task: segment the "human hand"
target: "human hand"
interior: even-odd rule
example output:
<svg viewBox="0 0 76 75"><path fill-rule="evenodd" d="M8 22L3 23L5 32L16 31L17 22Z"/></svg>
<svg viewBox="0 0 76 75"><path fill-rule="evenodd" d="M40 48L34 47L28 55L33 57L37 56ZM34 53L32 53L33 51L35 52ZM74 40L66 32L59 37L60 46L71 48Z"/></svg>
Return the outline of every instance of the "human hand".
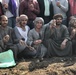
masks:
<svg viewBox="0 0 76 75"><path fill-rule="evenodd" d="M52 28L56 27L56 20L54 18L52 21L51 19L51 23L50 27Z"/></svg>
<svg viewBox="0 0 76 75"><path fill-rule="evenodd" d="M34 9L34 5L33 4L29 4L29 8L32 12Z"/></svg>
<svg viewBox="0 0 76 75"><path fill-rule="evenodd" d="M41 43L43 41L39 39L39 40L34 41L35 46L36 45Z"/></svg>
<svg viewBox="0 0 76 75"><path fill-rule="evenodd" d="M4 9L8 9L8 4L6 3L3 4Z"/></svg>
<svg viewBox="0 0 76 75"><path fill-rule="evenodd" d="M19 41L20 45L26 45L25 41L21 40Z"/></svg>
<svg viewBox="0 0 76 75"><path fill-rule="evenodd" d="M64 40L61 44L61 49L64 49L66 46L66 42Z"/></svg>
<svg viewBox="0 0 76 75"><path fill-rule="evenodd" d="M61 5L60 6L60 1L57 1L56 4L59 8Z"/></svg>
<svg viewBox="0 0 76 75"><path fill-rule="evenodd" d="M7 35L3 37L3 41L6 42L8 42L10 38L10 37L11 36Z"/></svg>

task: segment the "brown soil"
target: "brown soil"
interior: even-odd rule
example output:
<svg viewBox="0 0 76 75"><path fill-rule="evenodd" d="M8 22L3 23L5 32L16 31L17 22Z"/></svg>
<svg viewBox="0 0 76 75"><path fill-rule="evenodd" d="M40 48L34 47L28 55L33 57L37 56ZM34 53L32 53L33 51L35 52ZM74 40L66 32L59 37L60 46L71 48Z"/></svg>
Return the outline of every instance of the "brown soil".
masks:
<svg viewBox="0 0 76 75"><path fill-rule="evenodd" d="M36 59L26 59L21 61L14 67L6 69L0 69L0 75L76 75L76 57L64 57L66 58L62 57L54 57L52 58L44 59L44 61L40 62L36 62Z"/></svg>

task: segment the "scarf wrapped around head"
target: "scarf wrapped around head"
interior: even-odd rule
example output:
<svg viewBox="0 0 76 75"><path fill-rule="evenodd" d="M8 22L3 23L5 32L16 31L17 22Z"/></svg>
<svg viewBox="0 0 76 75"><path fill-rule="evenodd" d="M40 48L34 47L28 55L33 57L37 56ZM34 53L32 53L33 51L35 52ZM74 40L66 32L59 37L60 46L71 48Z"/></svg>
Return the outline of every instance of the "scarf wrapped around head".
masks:
<svg viewBox="0 0 76 75"><path fill-rule="evenodd" d="M9 7L9 11L16 17L16 9L17 9L15 0L9 0L9 5L8 3Z"/></svg>

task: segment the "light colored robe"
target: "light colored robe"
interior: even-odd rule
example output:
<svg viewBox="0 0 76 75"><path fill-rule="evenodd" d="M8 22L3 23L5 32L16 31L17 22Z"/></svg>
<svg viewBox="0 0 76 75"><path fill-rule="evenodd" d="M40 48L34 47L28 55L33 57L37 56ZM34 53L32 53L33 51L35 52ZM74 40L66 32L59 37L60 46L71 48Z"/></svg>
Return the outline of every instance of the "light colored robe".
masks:
<svg viewBox="0 0 76 75"><path fill-rule="evenodd" d="M42 34L43 36L43 31L41 29L40 34L41 35L40 37L38 33L35 29L34 27L33 29L29 31L27 42L28 44L34 47L37 51L37 57L44 57L47 51L46 47L41 43L42 44L34 45L33 43L34 41L39 39L43 39Z"/></svg>
<svg viewBox="0 0 76 75"><path fill-rule="evenodd" d="M48 50L47 49L48 53L48 54L51 58L51 56L68 56L72 55L72 44L70 40L69 33L67 27L63 25L60 26L60 29L56 30L58 29L54 28L53 31L50 29L49 25L47 25L44 32L44 41L43 42L46 47ZM62 51L61 47L61 43L62 43L64 39L68 39L66 46Z"/></svg>

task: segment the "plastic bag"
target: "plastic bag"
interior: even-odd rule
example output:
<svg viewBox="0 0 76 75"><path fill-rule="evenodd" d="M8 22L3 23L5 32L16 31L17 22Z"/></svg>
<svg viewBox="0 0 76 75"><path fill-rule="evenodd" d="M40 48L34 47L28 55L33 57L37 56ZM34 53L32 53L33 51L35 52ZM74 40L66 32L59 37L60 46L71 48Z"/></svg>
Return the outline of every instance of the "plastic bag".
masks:
<svg viewBox="0 0 76 75"><path fill-rule="evenodd" d="M11 67L16 65L13 54L12 50L10 50L0 53L0 68L4 68Z"/></svg>

